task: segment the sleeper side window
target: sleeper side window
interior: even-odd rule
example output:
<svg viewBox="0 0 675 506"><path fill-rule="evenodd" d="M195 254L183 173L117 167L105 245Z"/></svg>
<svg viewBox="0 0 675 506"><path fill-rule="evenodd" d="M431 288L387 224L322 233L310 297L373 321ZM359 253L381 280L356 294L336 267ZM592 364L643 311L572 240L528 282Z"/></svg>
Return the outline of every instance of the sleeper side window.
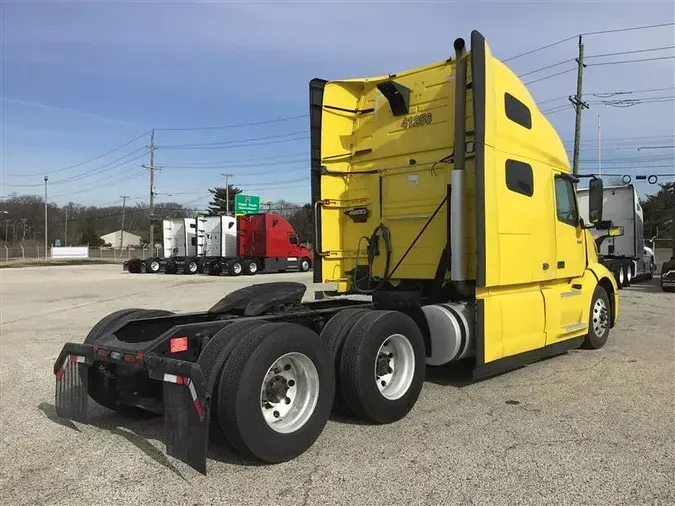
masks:
<svg viewBox="0 0 675 506"><path fill-rule="evenodd" d="M532 167L529 164L515 160L508 159L506 162L505 171L506 185L508 189L514 192L519 193L528 197L532 196L534 192L534 184Z"/></svg>
<svg viewBox="0 0 675 506"><path fill-rule="evenodd" d="M523 103L512 95L507 92L504 96L504 100L505 112L508 119L528 129L532 129L532 118L530 109Z"/></svg>

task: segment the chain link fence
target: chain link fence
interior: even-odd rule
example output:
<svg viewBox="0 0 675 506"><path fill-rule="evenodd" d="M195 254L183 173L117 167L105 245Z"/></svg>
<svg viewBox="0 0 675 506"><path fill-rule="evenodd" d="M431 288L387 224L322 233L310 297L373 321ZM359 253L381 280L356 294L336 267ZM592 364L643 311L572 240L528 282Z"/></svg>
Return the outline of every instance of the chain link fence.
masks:
<svg viewBox="0 0 675 506"><path fill-rule="evenodd" d="M142 247L129 247L125 248L103 247L89 247L89 260L110 262L115 263L122 263L131 258L141 258L143 259L154 256L162 256L163 252L161 247L157 247L154 255L152 255L149 245ZM45 260L45 250L44 246L35 245L27 246L14 246L2 245L0 248L0 263L22 260ZM47 254L47 258L51 258L51 246Z"/></svg>

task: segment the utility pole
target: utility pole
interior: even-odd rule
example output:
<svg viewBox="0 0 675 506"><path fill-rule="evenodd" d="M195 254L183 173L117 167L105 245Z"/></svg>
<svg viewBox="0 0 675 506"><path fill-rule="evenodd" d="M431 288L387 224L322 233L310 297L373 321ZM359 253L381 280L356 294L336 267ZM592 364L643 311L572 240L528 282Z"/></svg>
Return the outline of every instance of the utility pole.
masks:
<svg viewBox="0 0 675 506"><path fill-rule="evenodd" d="M602 176L602 167L601 146L601 123L600 116L598 113L598 167L600 179Z"/></svg>
<svg viewBox="0 0 675 506"><path fill-rule="evenodd" d="M45 256L45 260L47 260L48 250L48 223L47 219L48 219L47 188L48 176L44 176L45 190L45 195L44 218L44 226L45 230L44 237Z"/></svg>
<svg viewBox="0 0 675 506"><path fill-rule="evenodd" d="M64 241L64 246L68 246L68 240L67 242L68 235L67 237L68 221L68 209L67 207L63 210L65 210L65 222Z"/></svg>
<svg viewBox="0 0 675 506"><path fill-rule="evenodd" d="M576 113L575 118L575 132L574 143L573 166L573 174L578 175L579 155L579 150L581 127L581 114L583 108L589 108L588 104L583 101L582 87L583 81L583 71L584 65L583 61L584 55L584 46L582 41L582 37L580 34L578 41L579 53L576 61L578 65L577 84L576 97L569 97L569 99L575 108Z"/></svg>
<svg viewBox="0 0 675 506"><path fill-rule="evenodd" d="M125 213L125 207L126 199L131 197L124 195L120 197L123 199L122 214L121 234L120 243L120 249L123 249L124 245L123 240L124 231Z"/></svg>
<svg viewBox="0 0 675 506"><path fill-rule="evenodd" d="M229 178L233 176L232 174L225 174L221 173L221 175L225 177L226 185L225 184L226 194L226 215L230 217L229 202Z"/></svg>
<svg viewBox="0 0 675 506"><path fill-rule="evenodd" d="M153 129L151 132L150 145L149 144L150 156L150 162L149 166L143 165L143 167L149 169L150 175L150 209L149 214L152 216L154 213L154 197L155 193L154 188L154 172L155 168L154 161L154 152L155 148L154 143L155 130ZM151 251L155 252L154 251L154 222L151 218L150 223L150 243Z"/></svg>

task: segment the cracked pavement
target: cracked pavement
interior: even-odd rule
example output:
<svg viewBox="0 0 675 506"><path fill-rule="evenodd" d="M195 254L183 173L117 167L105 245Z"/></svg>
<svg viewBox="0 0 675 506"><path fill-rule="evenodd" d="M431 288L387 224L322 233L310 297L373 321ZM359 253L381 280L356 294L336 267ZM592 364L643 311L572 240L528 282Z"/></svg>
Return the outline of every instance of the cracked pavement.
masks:
<svg viewBox="0 0 675 506"><path fill-rule="evenodd" d="M382 504L430 505L513 504L634 505L675 503L674 343L675 339L675 294L660 293L657 280L637 283L621 292L621 318L604 350L594 351L577 350L478 383L469 383L462 371L444 367L430 372L418 403L406 419L388 426L368 426L334 416L314 446L297 460L273 466L249 465L222 448L210 448L205 477L164 453L162 418L129 418L103 409L90 400L91 425L60 421L55 415L52 364L66 340L81 341L94 323L106 314L125 307L152 307L177 311L195 311L208 308L227 292L253 281L294 280L310 283L311 273L228 278L134 275L124 274L119 266L73 266L0 270L0 438L0 503L4 505L66 505L145 504L180 505L358 505Z"/></svg>

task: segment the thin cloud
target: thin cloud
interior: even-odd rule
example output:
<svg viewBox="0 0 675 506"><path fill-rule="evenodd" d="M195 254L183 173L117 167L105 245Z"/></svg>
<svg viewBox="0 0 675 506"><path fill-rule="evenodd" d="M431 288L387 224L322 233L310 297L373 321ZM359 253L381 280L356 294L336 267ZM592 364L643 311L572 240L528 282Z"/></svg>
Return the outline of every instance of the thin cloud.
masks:
<svg viewBox="0 0 675 506"><path fill-rule="evenodd" d="M47 110L69 113L70 114L82 116L114 124L125 125L132 125L132 123L84 111L41 103L33 101L29 101L7 97L0 97L0 100L9 103L31 107L41 108Z"/></svg>

